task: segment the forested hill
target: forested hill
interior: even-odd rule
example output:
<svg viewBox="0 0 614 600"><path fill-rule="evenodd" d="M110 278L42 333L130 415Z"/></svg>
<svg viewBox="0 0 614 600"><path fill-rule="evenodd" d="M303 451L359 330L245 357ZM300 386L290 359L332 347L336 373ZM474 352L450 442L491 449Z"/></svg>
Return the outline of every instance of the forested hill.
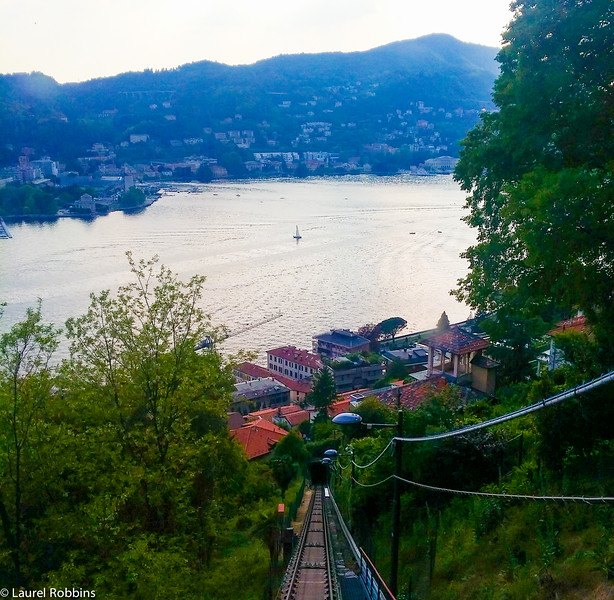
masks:
<svg viewBox="0 0 614 600"><path fill-rule="evenodd" d="M363 52L282 55L249 65L232 66L206 61L189 64L171 70L134 72L62 86L42 73L0 75L0 125L5 143L0 160L9 158L11 145L16 151L24 144L64 159L82 152L96 142L119 144L131 133L147 134L161 143L162 152L171 139L201 138L234 128L254 132L250 150L308 150L354 152L364 144L395 142L396 147L415 142L414 122L425 116L430 109L448 123L435 131L453 145L475 121L479 110L491 107L491 92L498 68L495 58L498 49L461 42L448 35L435 34L412 40L397 42ZM300 138L306 122L327 122L330 139L306 142ZM400 123L388 128L391 115L403 115ZM472 116L467 122L467 110Z"/></svg>

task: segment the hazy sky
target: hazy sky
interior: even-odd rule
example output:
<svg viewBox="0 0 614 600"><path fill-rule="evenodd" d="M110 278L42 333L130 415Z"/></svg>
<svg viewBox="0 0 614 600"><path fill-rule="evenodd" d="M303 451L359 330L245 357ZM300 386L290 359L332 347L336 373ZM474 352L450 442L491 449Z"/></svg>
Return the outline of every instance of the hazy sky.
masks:
<svg viewBox="0 0 614 600"><path fill-rule="evenodd" d="M431 33L448 33L461 40L491 46L500 46L501 34L511 18L508 0L139 0L0 0L0 73L40 71L55 78L60 82L77 81L133 70L167 68L205 59L231 64L244 64L281 54L309 52L364 50L398 40L410 39Z"/></svg>

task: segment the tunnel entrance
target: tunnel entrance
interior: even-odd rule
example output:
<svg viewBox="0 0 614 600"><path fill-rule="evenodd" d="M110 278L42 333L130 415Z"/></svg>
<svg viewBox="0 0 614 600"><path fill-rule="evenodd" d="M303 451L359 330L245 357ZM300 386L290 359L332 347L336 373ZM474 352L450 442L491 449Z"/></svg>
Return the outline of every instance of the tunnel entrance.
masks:
<svg viewBox="0 0 614 600"><path fill-rule="evenodd" d="M313 485L322 485L327 483L327 466L322 464L320 460L309 462L309 466L310 478Z"/></svg>

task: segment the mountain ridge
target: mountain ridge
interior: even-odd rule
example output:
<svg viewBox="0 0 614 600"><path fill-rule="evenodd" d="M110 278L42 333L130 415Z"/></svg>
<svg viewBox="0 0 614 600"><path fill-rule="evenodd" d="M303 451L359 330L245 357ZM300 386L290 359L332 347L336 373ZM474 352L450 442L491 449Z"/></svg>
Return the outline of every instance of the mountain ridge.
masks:
<svg viewBox="0 0 614 600"><path fill-rule="evenodd" d="M189 138L203 141L196 152L214 158L235 147L229 143L223 149L212 135L239 129L253 132L252 141L237 148L249 160L249 151L289 150L346 152L353 156L361 153L364 144L413 145L452 149L476 121L479 110L492 108L491 93L499 69L495 59L499 49L462 42L446 34L433 34L410 40L401 40L364 51L277 55L248 65L230 65L204 60L168 69L127 72L77 83L60 83L41 73L0 75L0 127L5 133L5 146L0 149L0 163L14 162L21 146L64 159L81 157L95 142L115 146L129 139L131 134L148 134L153 156L164 157L179 153L168 146ZM428 107L452 118L441 116L441 131L428 143L415 131L421 110ZM304 135L309 122L329 123L329 131L312 140ZM470 119L456 118L454 111L475 113ZM388 125L396 115L404 115L395 129ZM145 148L141 147L140 157L146 159Z"/></svg>

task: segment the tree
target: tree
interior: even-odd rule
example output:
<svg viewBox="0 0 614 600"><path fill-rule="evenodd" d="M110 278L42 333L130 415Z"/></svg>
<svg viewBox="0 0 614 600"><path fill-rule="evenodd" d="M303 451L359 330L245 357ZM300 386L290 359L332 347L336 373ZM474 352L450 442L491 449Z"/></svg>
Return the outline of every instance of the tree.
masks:
<svg viewBox="0 0 614 600"><path fill-rule="evenodd" d="M437 327L436 325L438 331L445 331L449 329L450 327L450 322L448 317L445 311L444 311L441 316L437 323Z"/></svg>
<svg viewBox="0 0 614 600"><path fill-rule="evenodd" d="M305 164L306 163L300 162L297 167L295 173L297 178L305 178L310 174L309 170Z"/></svg>
<svg viewBox="0 0 614 600"><path fill-rule="evenodd" d="M378 326L382 336L387 337L391 337L393 342L395 337L400 331L406 327L407 321L400 317L393 317L385 320L379 323Z"/></svg>
<svg viewBox="0 0 614 600"><path fill-rule="evenodd" d="M291 430L288 434L281 439L276 445L274 454L275 458L281 458L285 456L290 458L292 462L300 465L307 459L307 453L304 440L296 430Z"/></svg>
<svg viewBox="0 0 614 600"><path fill-rule="evenodd" d="M602 343L611 344L614 339L614 206L612 196L614 146L611 125L614 114L614 47L611 36L611 3L606 0L582 1L519 0L514 3L515 17L504 36L504 45L498 56L502 71L495 85L494 100L500 111L483 115L481 123L467 135L454 176L469 194L467 222L477 229L478 243L465 252L471 269L456 291L457 297L475 308L489 312L502 309L513 319L526 314L537 317L553 307L584 308Z"/></svg>
<svg viewBox="0 0 614 600"><path fill-rule="evenodd" d="M243 177L248 173L240 153L235 151L225 153L220 157L219 162L220 166L225 167L231 177Z"/></svg>
<svg viewBox="0 0 614 600"><path fill-rule="evenodd" d="M313 385L312 389L306 397L307 402L311 404L318 409L318 419L326 419L328 416L328 410L336 397L336 384L332 373L328 368L323 368L313 376Z"/></svg>
<svg viewBox="0 0 614 600"><path fill-rule="evenodd" d="M202 294L203 277L195 276L186 283L180 281L163 265L156 271L157 259L136 261L127 252L128 260L136 281L120 288L114 299L108 290L91 297L91 306L83 317L69 319L66 324L71 354L67 369L98 397L98 403L107 402L107 415L119 430L120 438L129 450L145 464L153 462L165 463L173 446L178 443L177 433L192 423L202 409L215 408L223 417L232 387L217 353L196 353L197 343L207 335L219 336L198 304ZM146 428L147 436L134 435L132 429L138 425Z"/></svg>
<svg viewBox="0 0 614 600"><path fill-rule="evenodd" d="M24 541L28 508L30 503L26 490L30 487L34 471L40 470L40 461L37 456L45 440L46 432L40 421L50 396L54 379L50 364L50 360L58 345L58 330L42 322L40 300L35 308L27 310L25 319L13 326L9 332L0 336L0 518L2 531L13 565L12 583L18 586L24 585L29 577L24 571Z"/></svg>
<svg viewBox="0 0 614 600"><path fill-rule="evenodd" d="M370 351L375 352L379 351L379 340L382 334L380 324L369 323L360 327L357 331L358 335L364 337L370 341Z"/></svg>
<svg viewBox="0 0 614 600"><path fill-rule="evenodd" d="M145 202L146 198L145 193L141 190L135 187L132 187L121 195L119 202L120 207L125 208L131 208L141 206Z"/></svg>
<svg viewBox="0 0 614 600"><path fill-rule="evenodd" d="M135 280L113 295L108 291L93 295L88 312L67 322L71 356L52 369L50 360L59 340L57 330L41 322L40 305L28 311L25 320L0 336L0 575L3 583L16 588L71 587L77 584L113 598L168 597L194 597L199 594L229 600L260 597L266 574L266 561L260 561L264 550L244 538L264 502L272 503L277 493L269 467L248 462L240 445L228 435L225 419L233 385L230 367L217 353L195 351L196 343L205 334L219 335L200 308L202 276L183 282L156 261L136 261L128 257ZM251 584L216 591L210 582L223 581L231 565L238 562L249 574ZM238 522L241 530L230 535Z"/></svg>
<svg viewBox="0 0 614 600"><path fill-rule="evenodd" d="M199 167L196 172L196 178L199 182L208 183L212 181L214 177L213 173L210 167L207 163L203 162Z"/></svg>
<svg viewBox="0 0 614 600"><path fill-rule="evenodd" d="M290 484L296 475L297 471L297 464L293 461L291 457L287 455L280 456L282 457L272 459L270 464L274 478L280 488L282 501L284 500L286 492Z"/></svg>
<svg viewBox="0 0 614 600"><path fill-rule="evenodd" d="M124 574L114 584L110 578L104 578L107 588L126 595L127 573L134 569L131 551L136 543L144 557L143 564L160 561L171 566L175 560L192 563L197 571L208 565L224 525L225 513L243 484L246 462L238 445L215 427L203 426L203 415L217 423L225 417L233 386L230 368L216 352L196 352L197 342L207 334L218 335L199 305L204 278L196 276L183 283L165 266L158 267L157 259L137 261L127 254L135 281L120 288L115 297L108 290L93 296L87 314L67 321L71 357L63 366L62 395L65 403L63 419L75 440L65 469L66 487L89 490L80 510L101 516L100 522L67 522L64 531L66 543L82 549L82 540L107 549L114 557L112 561L75 552L74 568L101 569L110 576L110 570ZM152 585L143 578L143 586Z"/></svg>

